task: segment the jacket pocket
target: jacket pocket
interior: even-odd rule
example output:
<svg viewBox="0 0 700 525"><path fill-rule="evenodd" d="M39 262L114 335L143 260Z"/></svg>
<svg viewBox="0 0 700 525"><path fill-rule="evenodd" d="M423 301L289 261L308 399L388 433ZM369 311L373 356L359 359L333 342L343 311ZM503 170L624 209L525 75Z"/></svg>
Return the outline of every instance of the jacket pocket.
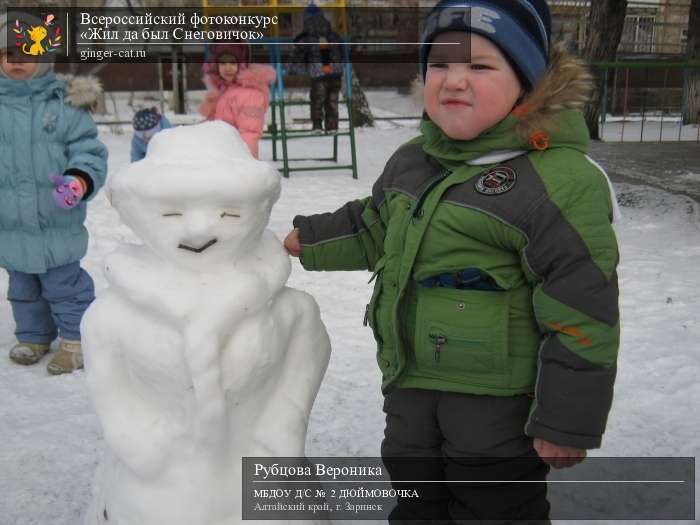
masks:
<svg viewBox="0 0 700 525"><path fill-rule="evenodd" d="M498 386L506 383L508 374L508 329L509 293L505 291L491 291L419 287L416 321L416 335L415 348L417 367L429 374L455 379L466 376L475 384Z"/></svg>

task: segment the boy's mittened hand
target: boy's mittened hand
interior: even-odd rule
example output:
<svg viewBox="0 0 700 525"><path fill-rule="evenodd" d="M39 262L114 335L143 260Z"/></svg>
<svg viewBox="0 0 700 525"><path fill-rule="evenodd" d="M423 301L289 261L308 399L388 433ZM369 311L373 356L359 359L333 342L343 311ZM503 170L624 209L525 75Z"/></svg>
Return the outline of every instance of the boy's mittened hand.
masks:
<svg viewBox="0 0 700 525"><path fill-rule="evenodd" d="M302 251L299 239L299 229L295 227L286 237L284 241L284 246L287 251L291 255L295 257L299 257Z"/></svg>
<svg viewBox="0 0 700 525"><path fill-rule="evenodd" d="M585 449L581 449L557 445L539 438L534 438L533 446L540 457L546 464L558 469L571 467L581 462L585 459L587 453Z"/></svg>
<svg viewBox="0 0 700 525"><path fill-rule="evenodd" d="M51 174L50 178L55 187L52 193L52 198L58 207L64 209L73 209L80 201L86 192L85 183L75 176L69 175Z"/></svg>

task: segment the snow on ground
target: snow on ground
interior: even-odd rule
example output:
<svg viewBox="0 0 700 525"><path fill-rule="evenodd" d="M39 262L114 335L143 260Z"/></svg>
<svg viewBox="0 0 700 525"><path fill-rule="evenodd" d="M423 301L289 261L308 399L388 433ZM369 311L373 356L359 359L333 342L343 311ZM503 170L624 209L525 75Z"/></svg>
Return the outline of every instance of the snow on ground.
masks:
<svg viewBox="0 0 700 525"><path fill-rule="evenodd" d="M605 142L634 142L691 141L700 142L700 127L698 123L682 125L680 114L674 115L647 115L643 118L639 115L630 115L626 117L616 116L608 116L605 123L600 125L600 135Z"/></svg>
<svg viewBox="0 0 700 525"><path fill-rule="evenodd" d="M697 205L687 198L640 186L617 185L624 216L617 228L621 249L621 297L622 343L615 399L602 449L593 454L599 456L700 456L700 425L696 410L700 396L700 225ZM0 355L0 525L77 525L88 499L90 484L103 442L97 420L87 397L83 372L51 378L43 368L47 360L34 367L20 367ZM289 285L309 292L317 299L334 347L330 365L312 414L307 441L308 456L378 456L383 429L379 375L374 360L374 345L370 331L362 326L364 307L370 294L369 275L362 272L306 273L295 260ZM281 238L288 232L293 215L332 210L348 200L367 195L390 153L400 144L416 134L412 122L396 121L357 131L359 180L353 180L348 171L295 173L283 182L282 196L272 213L270 228ZM97 293L106 287L100 260L120 243L136 240L101 193L90 205L88 223L92 241L84 264L96 281ZM104 125L100 135L110 150L109 172L112 177L128 162L130 134L118 134ZM0 350L5 355L14 342L10 304L5 300L0 303ZM330 148L330 139L323 137L292 142L293 156L319 155ZM380 111L389 111L395 98L382 93L376 102ZM261 144L262 158L271 158L270 141ZM341 161L349 161L345 139L341 139ZM0 275L0 295L6 296L7 278Z"/></svg>
<svg viewBox="0 0 700 525"><path fill-rule="evenodd" d="M685 172L680 175L679 178L684 181L693 182L700 182L700 173L689 172Z"/></svg>

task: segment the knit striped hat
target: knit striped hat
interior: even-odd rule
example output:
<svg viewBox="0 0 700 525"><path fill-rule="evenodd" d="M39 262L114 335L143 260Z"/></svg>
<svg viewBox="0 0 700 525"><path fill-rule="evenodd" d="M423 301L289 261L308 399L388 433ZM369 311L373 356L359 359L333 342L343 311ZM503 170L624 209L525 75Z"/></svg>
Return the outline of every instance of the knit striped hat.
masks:
<svg viewBox="0 0 700 525"><path fill-rule="evenodd" d="M441 33L451 31L473 32L488 39L498 46L510 62L523 84L528 90L532 89L545 74L549 61L549 51L551 32L551 16L545 0L441 0L427 16L421 40L420 55L421 71L425 79L428 57L432 41Z"/></svg>
<svg viewBox="0 0 700 525"><path fill-rule="evenodd" d="M155 107L140 110L135 113L132 121L134 130L137 131L142 131L149 130L156 127L161 122L161 116Z"/></svg>

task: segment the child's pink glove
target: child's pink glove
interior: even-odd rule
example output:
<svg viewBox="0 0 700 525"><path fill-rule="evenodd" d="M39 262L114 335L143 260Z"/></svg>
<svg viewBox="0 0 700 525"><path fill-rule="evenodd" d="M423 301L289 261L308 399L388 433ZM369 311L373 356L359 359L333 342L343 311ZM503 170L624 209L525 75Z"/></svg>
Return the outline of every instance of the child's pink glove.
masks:
<svg viewBox="0 0 700 525"><path fill-rule="evenodd" d="M78 177L69 175L51 174L50 178L55 187L52 193L52 198L58 207L64 209L73 209L80 201L86 192L85 183Z"/></svg>

